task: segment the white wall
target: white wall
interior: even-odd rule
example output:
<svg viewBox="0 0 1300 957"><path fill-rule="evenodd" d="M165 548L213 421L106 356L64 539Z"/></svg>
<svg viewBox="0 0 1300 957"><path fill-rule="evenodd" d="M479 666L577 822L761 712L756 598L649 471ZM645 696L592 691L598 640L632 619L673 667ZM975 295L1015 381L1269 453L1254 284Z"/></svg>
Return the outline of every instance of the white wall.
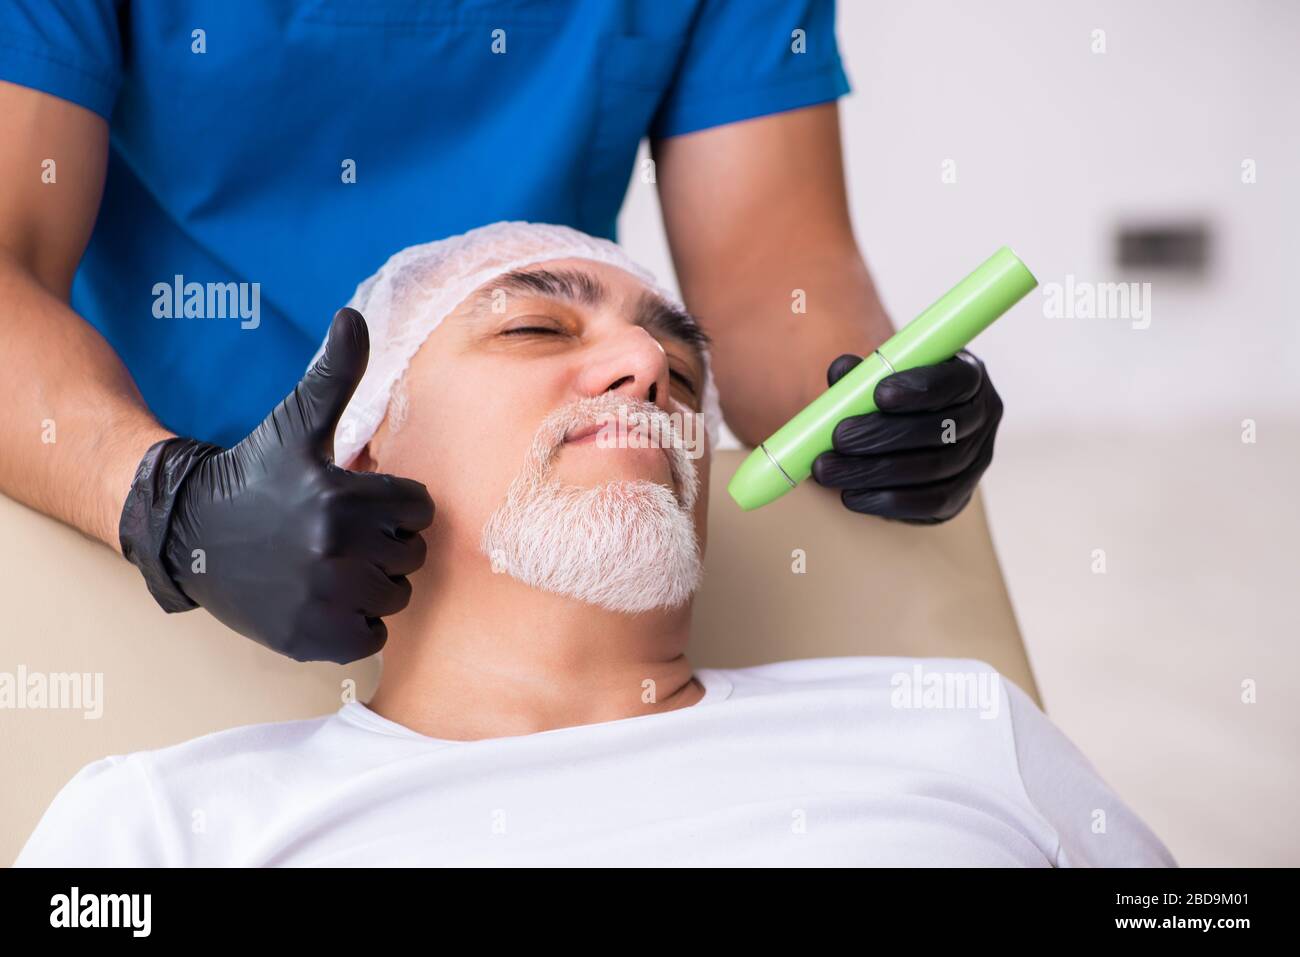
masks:
<svg viewBox="0 0 1300 957"><path fill-rule="evenodd" d="M1300 410L1300 308L1290 286L1300 261L1300 2L1052 2L1009 0L884 3L841 0L837 38L854 91L841 101L851 205L858 238L892 317L901 325L1002 244L1011 245L1045 285L1069 274L1094 282L1151 281L1151 324L1143 330L1124 319L1045 319L1038 291L972 346L988 364L1007 406L1002 435L1059 427L1139 427L1196 419L1235 431L1241 420ZM1111 226L1148 215L1204 216L1214 229L1210 274L1202 282L1121 273L1112 265ZM671 276L654 189L634 178L620 225L621 239L642 260ZM1256 160L1258 182L1241 182L1242 160ZM941 183L941 163L955 160L957 182ZM1093 29L1105 30L1106 53L1092 53Z"/></svg>

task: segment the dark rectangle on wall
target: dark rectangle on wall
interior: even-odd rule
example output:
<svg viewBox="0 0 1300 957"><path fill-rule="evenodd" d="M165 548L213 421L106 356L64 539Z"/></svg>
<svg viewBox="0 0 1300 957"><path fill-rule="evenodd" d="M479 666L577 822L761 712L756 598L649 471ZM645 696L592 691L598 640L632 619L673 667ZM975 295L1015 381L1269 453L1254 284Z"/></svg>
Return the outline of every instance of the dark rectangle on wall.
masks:
<svg viewBox="0 0 1300 957"><path fill-rule="evenodd" d="M1135 223L1121 226L1117 229L1115 237L1115 255L1117 263L1121 268L1172 271L1189 274L1200 274L1205 272L1209 264L1211 239L1211 228L1204 222Z"/></svg>

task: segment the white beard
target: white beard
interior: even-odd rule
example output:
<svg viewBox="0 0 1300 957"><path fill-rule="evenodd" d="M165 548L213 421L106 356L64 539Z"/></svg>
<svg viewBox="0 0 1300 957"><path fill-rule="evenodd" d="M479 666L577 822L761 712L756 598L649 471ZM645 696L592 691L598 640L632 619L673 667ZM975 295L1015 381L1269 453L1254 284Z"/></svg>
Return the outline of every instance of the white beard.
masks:
<svg viewBox="0 0 1300 957"><path fill-rule="evenodd" d="M616 612L633 613L676 607L687 601L699 586L703 572L692 510L698 490L698 472L666 412L652 404L607 392L561 408L543 423L521 471L508 489L506 499L485 523L480 546L495 568L534 588L568 596ZM629 420L643 415L656 420L677 491L649 480L615 480L592 487L562 484L549 478L552 461L569 429L595 420L603 413L614 415L625 406Z"/></svg>

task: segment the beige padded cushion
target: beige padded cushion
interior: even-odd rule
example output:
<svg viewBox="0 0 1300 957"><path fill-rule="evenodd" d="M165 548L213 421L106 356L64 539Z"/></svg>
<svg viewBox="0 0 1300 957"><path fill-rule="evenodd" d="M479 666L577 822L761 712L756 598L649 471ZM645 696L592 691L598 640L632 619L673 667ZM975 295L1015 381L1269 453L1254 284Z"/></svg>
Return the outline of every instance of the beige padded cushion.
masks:
<svg viewBox="0 0 1300 957"><path fill-rule="evenodd" d="M839 493L807 481L777 501L753 512L742 512L727 495L725 486L747 452L719 451L713 466L706 576L693 621L691 661L700 666L741 666L795 658L860 655L974 658L987 661L1037 699L1038 695L990 535L980 494L954 520L934 526L915 526L851 513L841 504ZM794 574L795 549L804 550L804 573Z"/></svg>
<svg viewBox="0 0 1300 957"><path fill-rule="evenodd" d="M296 664L230 632L202 611L167 616L150 599L136 569L102 546L0 495L0 575L6 624L0 631L0 672L103 672L103 717L87 721L78 710L0 710L0 861L12 861L58 789L86 763L106 755L161 747L228 727L326 714L338 708L346 682L366 701L374 690L380 668L375 658L345 666ZM767 508L744 514L728 497L724 486L746 453L720 450L714 460L705 586L696 602L691 657L696 666L733 667L796 658L849 655L957 656L985 659L1032 694L1037 694L978 498L956 519L941 526L917 528L854 515L843 508L837 494L809 482ZM806 553L806 574L792 574L793 549Z"/></svg>

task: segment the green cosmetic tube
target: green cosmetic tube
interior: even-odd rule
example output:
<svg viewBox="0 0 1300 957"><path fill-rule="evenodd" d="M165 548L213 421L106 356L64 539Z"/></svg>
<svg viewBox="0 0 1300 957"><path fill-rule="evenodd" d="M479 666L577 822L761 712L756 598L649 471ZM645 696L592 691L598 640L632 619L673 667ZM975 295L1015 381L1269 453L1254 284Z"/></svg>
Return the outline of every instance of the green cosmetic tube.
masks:
<svg viewBox="0 0 1300 957"><path fill-rule="evenodd" d="M881 379L896 372L944 361L952 357L1035 287L1038 281L1008 247L1002 248L768 438L744 461L727 486L730 496L747 512L776 500L810 475L815 457L833 449L832 437L835 426L846 417L875 412L874 389Z"/></svg>

